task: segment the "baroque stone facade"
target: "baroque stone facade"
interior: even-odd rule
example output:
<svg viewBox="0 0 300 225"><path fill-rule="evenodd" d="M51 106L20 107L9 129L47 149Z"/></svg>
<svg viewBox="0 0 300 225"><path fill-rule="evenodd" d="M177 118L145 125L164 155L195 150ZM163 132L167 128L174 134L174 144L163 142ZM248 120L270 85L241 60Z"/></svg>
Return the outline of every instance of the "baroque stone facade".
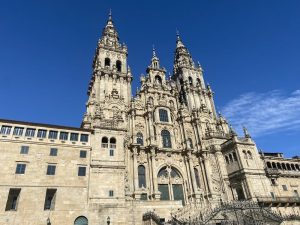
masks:
<svg viewBox="0 0 300 225"><path fill-rule="evenodd" d="M285 159L281 154L260 153L248 132L244 128L244 137L238 137L224 117L216 112L211 87L204 82L203 71L199 63L195 64L191 55L178 34L177 36L173 72L172 76L166 76L166 70L162 67L154 48L152 58L146 70L147 74L141 76L141 86L133 99L131 92L132 75L127 62L128 51L126 45L119 42L119 37L110 15L97 46L93 63L93 71L88 90L87 108L80 128L76 128L7 120L0 120L1 133L0 138L1 161L4 166L0 172L0 224L26 224L31 225L54 224L133 224L151 224L144 218L150 218L154 211L156 216L153 224L171 220L173 215L183 219L190 218L233 201L252 201L251 205L266 207L281 215L299 215L299 190L300 162L299 158ZM269 212L273 217L278 218Z"/></svg>

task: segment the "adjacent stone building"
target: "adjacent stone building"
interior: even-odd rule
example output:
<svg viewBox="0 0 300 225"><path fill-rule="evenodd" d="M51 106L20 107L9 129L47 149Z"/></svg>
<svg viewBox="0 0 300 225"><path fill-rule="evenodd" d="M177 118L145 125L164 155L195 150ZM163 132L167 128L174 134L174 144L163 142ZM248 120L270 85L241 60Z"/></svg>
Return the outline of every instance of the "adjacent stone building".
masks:
<svg viewBox="0 0 300 225"><path fill-rule="evenodd" d="M261 153L245 128L243 137L238 137L224 117L216 112L211 86L205 84L201 64L195 64L191 55L178 34L177 36L172 77L167 76L154 49L152 58L146 70L147 74L141 76L141 86L133 99L131 92L131 84L133 77L127 62L128 51L126 46L120 42L110 14L96 49L93 65L93 71L88 90L87 108L80 128L8 120L0 119L0 159L3 165L0 174L0 224L23 224L30 225L55 224L96 225L103 224L122 225L158 224L172 220L179 223L188 218L204 222L210 213L227 206L236 209L232 204L248 200L249 204L243 203L243 207L261 207L261 212L267 208L273 210L256 218L266 218L265 223L272 224L288 215L293 215L290 219L296 218L299 213L300 158L286 159L279 153ZM230 221L231 213L226 217L211 217L210 221ZM206 224L222 224L217 222L211 223ZM254 212L248 210L245 214Z"/></svg>

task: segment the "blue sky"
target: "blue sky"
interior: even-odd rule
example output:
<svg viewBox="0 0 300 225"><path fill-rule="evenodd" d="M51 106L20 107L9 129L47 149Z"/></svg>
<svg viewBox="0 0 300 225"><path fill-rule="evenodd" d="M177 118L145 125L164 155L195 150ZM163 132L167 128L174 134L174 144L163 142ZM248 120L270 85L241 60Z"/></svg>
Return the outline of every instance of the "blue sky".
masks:
<svg viewBox="0 0 300 225"><path fill-rule="evenodd" d="M112 9L114 22L119 33L121 41L127 44L129 52L128 60L134 76L133 91L139 84L139 77L145 70L150 61L153 43L162 64L171 73L175 44L175 34L178 29L185 44L189 49L195 61L199 61L204 69L206 82L210 83L215 93L216 105L240 133L242 124L247 126L258 145L262 150L283 152L288 156L299 155L300 145L300 41L300 1L263 0L236 1L232 0L182 1L81 1L77 0L63 1L15 1L1 1L0 14L0 89L1 103L0 118L75 126L79 126L85 109L86 93L91 72L91 65L96 45L107 19L108 10Z"/></svg>

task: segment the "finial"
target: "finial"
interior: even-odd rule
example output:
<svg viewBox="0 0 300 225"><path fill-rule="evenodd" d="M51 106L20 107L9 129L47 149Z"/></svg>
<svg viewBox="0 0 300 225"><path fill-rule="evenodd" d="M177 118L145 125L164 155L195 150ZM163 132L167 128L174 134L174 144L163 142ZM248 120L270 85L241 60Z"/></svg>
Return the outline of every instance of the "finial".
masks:
<svg viewBox="0 0 300 225"><path fill-rule="evenodd" d="M219 117L223 117L220 110L219 112L218 110L218 115Z"/></svg>
<svg viewBox="0 0 300 225"><path fill-rule="evenodd" d="M233 128L231 124L230 125L230 134L233 136L237 136L237 134Z"/></svg>
<svg viewBox="0 0 300 225"><path fill-rule="evenodd" d="M251 138L251 137L246 127L244 125L243 127L244 137L247 138Z"/></svg>
<svg viewBox="0 0 300 225"><path fill-rule="evenodd" d="M110 7L109 13L109 17L111 20L112 15L112 11Z"/></svg>
<svg viewBox="0 0 300 225"><path fill-rule="evenodd" d="M178 29L176 27L176 34L177 40L180 40L180 37Z"/></svg>
<svg viewBox="0 0 300 225"><path fill-rule="evenodd" d="M156 57L156 53L154 43L152 46L153 57Z"/></svg>

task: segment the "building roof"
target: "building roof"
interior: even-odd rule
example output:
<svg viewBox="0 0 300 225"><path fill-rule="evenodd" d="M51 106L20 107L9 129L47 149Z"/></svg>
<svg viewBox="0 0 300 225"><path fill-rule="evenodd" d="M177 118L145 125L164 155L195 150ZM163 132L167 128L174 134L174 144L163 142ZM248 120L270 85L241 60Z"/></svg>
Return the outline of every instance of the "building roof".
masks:
<svg viewBox="0 0 300 225"><path fill-rule="evenodd" d="M79 131L86 132L90 132L93 130L88 129L73 127L69 126L57 125L49 124L39 123L24 121L11 120L5 119L1 119L0 117L0 123L16 124L20 124L30 126L39 126L52 128L61 129L65 129Z"/></svg>

